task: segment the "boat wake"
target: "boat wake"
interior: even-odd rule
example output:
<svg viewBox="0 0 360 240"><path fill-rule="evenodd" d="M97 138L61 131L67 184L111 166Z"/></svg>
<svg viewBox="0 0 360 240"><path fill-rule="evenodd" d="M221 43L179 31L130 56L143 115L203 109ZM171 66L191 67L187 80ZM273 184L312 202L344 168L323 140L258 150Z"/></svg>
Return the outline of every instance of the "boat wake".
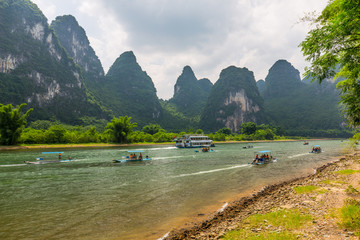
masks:
<svg viewBox="0 0 360 240"><path fill-rule="evenodd" d="M172 156L170 157L156 157L151 159L154 160L159 160L172 159L181 158L185 156Z"/></svg>
<svg viewBox="0 0 360 240"><path fill-rule="evenodd" d="M177 147L173 146L169 146L165 147L151 148L147 148L131 149L124 149L118 150L122 152L127 151L149 151L164 150L170 150L177 149Z"/></svg>
<svg viewBox="0 0 360 240"><path fill-rule="evenodd" d="M301 154L294 155L292 156L288 156L288 158L293 158L307 155L310 153L303 153Z"/></svg>
<svg viewBox="0 0 360 240"><path fill-rule="evenodd" d="M182 174L177 176L173 176L173 178L183 177L199 175L211 173L222 171L234 169L239 168L247 167L252 166L248 164L244 164L242 165L238 165L225 168L215 169L206 171L194 172L196 173Z"/></svg>
<svg viewBox="0 0 360 240"><path fill-rule="evenodd" d="M0 167L13 167L22 166L26 166L29 164L9 164L7 165L0 165Z"/></svg>

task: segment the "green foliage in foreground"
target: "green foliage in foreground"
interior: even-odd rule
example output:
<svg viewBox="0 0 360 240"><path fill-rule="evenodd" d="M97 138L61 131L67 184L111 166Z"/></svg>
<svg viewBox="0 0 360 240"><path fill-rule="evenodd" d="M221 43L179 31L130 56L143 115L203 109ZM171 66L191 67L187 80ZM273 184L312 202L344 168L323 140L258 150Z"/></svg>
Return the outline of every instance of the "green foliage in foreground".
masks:
<svg viewBox="0 0 360 240"><path fill-rule="evenodd" d="M341 89L342 94L341 97L345 107L345 111L349 125L356 127L360 125L360 109L358 104L360 97L360 86L359 82L360 72L360 50L359 46L360 40L360 27L359 20L360 14L359 1L337 0L331 0L318 18L312 20L313 24L316 27L310 31L304 41L300 44L302 52L311 65L307 70L305 74L310 75L320 82L328 78L339 77L343 79L338 83L337 87ZM335 69L339 68L338 74Z"/></svg>
<svg viewBox="0 0 360 240"><path fill-rule="evenodd" d="M360 202L353 199L347 199L345 204L341 209L341 225L347 229L359 232L360 230Z"/></svg>
<svg viewBox="0 0 360 240"><path fill-rule="evenodd" d="M259 214L253 215L241 222L239 226L239 230L230 231L222 238L227 240L234 239L297 239L298 234L291 233L291 230L297 230L305 226L310 223L314 218L310 215L302 212L298 209L288 210L283 209L265 214ZM284 231L276 232L270 229L259 232L254 233L251 229L264 229L264 225L273 227L275 229L281 228Z"/></svg>
<svg viewBox="0 0 360 240"><path fill-rule="evenodd" d="M26 113L22 113L23 108L27 105L24 103L15 108L10 104L6 105L0 104L0 144L7 145L12 145L17 144L19 138L23 129L27 123L26 119L32 111L34 109L29 109Z"/></svg>

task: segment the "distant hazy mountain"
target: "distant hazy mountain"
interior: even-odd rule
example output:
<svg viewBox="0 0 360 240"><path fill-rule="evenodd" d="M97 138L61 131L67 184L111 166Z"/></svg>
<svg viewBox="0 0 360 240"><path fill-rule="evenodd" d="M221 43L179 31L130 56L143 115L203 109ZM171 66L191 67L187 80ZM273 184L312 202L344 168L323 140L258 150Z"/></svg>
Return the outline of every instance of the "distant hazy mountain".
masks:
<svg viewBox="0 0 360 240"><path fill-rule="evenodd" d="M213 85L210 80L206 79L197 80L193 71L190 66L184 66L182 74L178 78L176 83L174 87L174 93L173 98L169 100L169 103L174 104L177 110L184 114L185 116L190 117L199 116L206 102L208 96Z"/></svg>
<svg viewBox="0 0 360 240"><path fill-rule="evenodd" d="M239 68L232 66L222 70L219 79L212 88L200 120L200 128L201 128L207 131L216 131L221 128L226 127L230 128L233 132L237 132L240 128L240 125L245 122L255 122L257 123L263 119L263 100L259 93L254 77L253 73L246 68Z"/></svg>
<svg viewBox="0 0 360 240"><path fill-rule="evenodd" d="M301 81L299 72L289 63L284 60L278 60L271 68L265 80L265 88L262 94L264 98L267 116L271 116L271 122L282 127L290 132L312 130L312 132L322 129L343 129L343 119L341 116L339 106L339 93L334 83L325 81L320 85L317 83L310 83L310 81Z"/></svg>
<svg viewBox="0 0 360 240"><path fill-rule="evenodd" d="M256 82L258 89L259 90L260 94L264 91L265 87L265 81L261 79L262 80L259 80Z"/></svg>
<svg viewBox="0 0 360 240"><path fill-rule="evenodd" d="M30 114L30 119L58 119L67 123L81 123L81 118L85 116L101 115L101 111L99 107L89 102L83 83L83 77L80 69L67 54L62 46L60 45L56 35L49 27L45 17L36 5L27 0L2 0L0 6L0 102L4 104L10 103L14 104L27 103L29 107L33 107L35 111Z"/></svg>

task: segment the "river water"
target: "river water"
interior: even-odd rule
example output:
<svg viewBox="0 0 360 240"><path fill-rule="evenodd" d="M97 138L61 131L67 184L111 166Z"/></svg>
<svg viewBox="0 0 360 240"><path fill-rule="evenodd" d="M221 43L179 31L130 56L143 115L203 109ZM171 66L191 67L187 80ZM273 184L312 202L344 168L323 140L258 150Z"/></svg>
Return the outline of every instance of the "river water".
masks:
<svg viewBox="0 0 360 240"><path fill-rule="evenodd" d="M0 152L0 239L48 239L159 239L174 227L179 227L190 220L206 218L236 196L250 192L265 185L272 184L313 173L313 169L334 160L345 153L341 151L342 145L341 140L330 140L328 141L311 141L309 145L303 145L303 142L280 142L252 143L253 148L243 149L246 143L235 143L219 144L214 148L214 152L197 152L193 149L178 149L171 145L142 147L138 146L119 148L87 149L57 149L51 151L64 151L63 157L72 156L73 162L32 165L24 164L24 161L32 161L41 156L41 150L33 151L14 151ZM153 159L149 161L126 163L112 163L112 159L119 159L127 154L127 150L145 150L144 154ZM248 164L253 158L255 151L271 150L273 156L279 159L276 163L256 166ZM320 154L310 154L311 146L320 144L324 152ZM49 153L45 158L51 158Z"/></svg>

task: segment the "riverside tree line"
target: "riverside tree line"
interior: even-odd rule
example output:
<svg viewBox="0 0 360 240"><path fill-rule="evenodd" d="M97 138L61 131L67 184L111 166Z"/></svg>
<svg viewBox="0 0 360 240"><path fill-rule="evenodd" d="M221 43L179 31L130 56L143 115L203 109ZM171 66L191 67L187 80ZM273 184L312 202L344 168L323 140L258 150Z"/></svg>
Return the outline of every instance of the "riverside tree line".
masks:
<svg viewBox="0 0 360 240"><path fill-rule="evenodd" d="M131 121L131 117L125 116L114 118L102 129L98 129L94 126L71 126L45 120L40 120L32 122L27 126L26 119L32 111L32 108L24 113L23 110L26 104L22 104L14 108L11 104L6 105L0 104L0 145L31 144L44 144L67 143L140 143L145 142L149 143L154 142L154 143L171 142L175 138L184 134L205 134L201 129L195 130L191 129L178 133L168 132L157 124L149 124L145 126L140 130L137 130L137 123ZM254 140L271 140L284 138L283 131L279 128L264 124L258 125L252 122L242 124L240 133L231 133L230 128L223 128L214 133L206 134L212 139L216 141L231 141Z"/></svg>

